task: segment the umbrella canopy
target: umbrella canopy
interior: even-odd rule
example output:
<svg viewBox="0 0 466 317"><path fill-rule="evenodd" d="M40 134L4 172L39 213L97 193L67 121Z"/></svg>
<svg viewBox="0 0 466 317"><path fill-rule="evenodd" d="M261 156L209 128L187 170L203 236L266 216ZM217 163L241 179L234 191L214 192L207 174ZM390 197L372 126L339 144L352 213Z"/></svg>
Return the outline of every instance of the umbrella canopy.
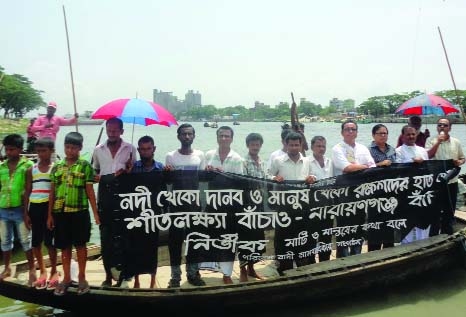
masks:
<svg viewBox="0 0 466 317"><path fill-rule="evenodd" d="M411 115L446 115L450 113L455 113L460 111L458 108L445 99L441 97L431 94L422 94L406 101L397 108L395 112L396 114Z"/></svg>
<svg viewBox="0 0 466 317"><path fill-rule="evenodd" d="M135 98L130 99L118 99L110 101L97 109L91 116L92 119L102 119L107 120L113 117L119 117L123 122L137 124L146 126L155 124L168 126L169 127L173 125L178 125L178 124L174 116L167 110L161 106L155 103L141 99Z"/></svg>

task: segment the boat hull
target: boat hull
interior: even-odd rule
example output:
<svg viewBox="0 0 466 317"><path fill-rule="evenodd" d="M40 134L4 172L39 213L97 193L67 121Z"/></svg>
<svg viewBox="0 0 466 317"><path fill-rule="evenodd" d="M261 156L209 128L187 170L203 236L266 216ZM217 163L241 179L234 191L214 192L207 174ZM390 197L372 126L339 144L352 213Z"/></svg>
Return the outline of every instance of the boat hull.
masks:
<svg viewBox="0 0 466 317"><path fill-rule="evenodd" d="M176 306L178 311L194 311L205 314L214 311L218 312L249 311L259 307L261 311L286 304L306 302L307 305L324 300L333 299L359 291L396 284L407 279L463 265L465 261L464 242L466 233L462 231L449 236L441 235L399 246L310 265L287 271L284 276L269 279L262 281L228 285L193 288L159 289L132 289L92 287L90 293L81 296L76 294L76 288L71 287L65 296L56 296L50 291L38 290L10 281L0 282L0 294L16 299L75 312L89 312L89 302L95 307L105 307L105 310L114 313L154 310L171 310Z"/></svg>

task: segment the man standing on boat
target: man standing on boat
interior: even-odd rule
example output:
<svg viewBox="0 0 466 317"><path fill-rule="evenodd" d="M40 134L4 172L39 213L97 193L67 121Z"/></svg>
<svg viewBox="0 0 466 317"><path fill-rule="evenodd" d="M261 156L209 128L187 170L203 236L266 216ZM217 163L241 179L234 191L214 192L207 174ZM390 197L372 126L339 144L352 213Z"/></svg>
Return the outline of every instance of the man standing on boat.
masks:
<svg viewBox="0 0 466 317"><path fill-rule="evenodd" d="M343 141L335 145L332 149L332 159L335 176L357 171L361 171L376 166L368 148L361 144L356 142L358 127L356 122L350 119L343 122L341 126L341 134L343 137ZM345 257L351 255L360 254L362 250L362 243L352 246L338 246L338 242L346 242L353 238L357 240L363 241L363 232L359 230L357 232L350 235L345 235L343 241L341 241L342 237L337 237L337 257ZM337 226L342 227L354 225L354 223L365 223L365 212L350 216L341 216L337 218Z"/></svg>
<svg viewBox="0 0 466 317"><path fill-rule="evenodd" d="M415 163L419 164L429 159L428 154L425 148L415 144L416 140L417 132L415 128L409 125L405 125L402 129L403 141L403 145L396 148L396 163ZM431 225L431 220L423 215L414 219L407 227L412 229L403 237L401 243L403 244L428 238Z"/></svg>
<svg viewBox="0 0 466 317"><path fill-rule="evenodd" d="M74 117L67 119L55 115L57 108L56 102L52 101L48 103L47 110L47 114L40 116L35 120L31 130L32 133L37 133L39 138L49 137L54 141L56 140L56 136L59 130L60 126L72 125L77 122L78 115L79 114L75 113Z"/></svg>
<svg viewBox="0 0 466 317"><path fill-rule="evenodd" d="M135 162L131 169L131 173L146 173L156 171L161 171L165 170L164 165L154 159L154 155L156 148L154 140L152 137L145 135L138 140L138 150L140 158L141 159ZM151 275L149 287L154 288L155 287L158 262L158 238L159 232L157 231L151 234L152 235L145 234L144 238L150 241L149 245L144 249L145 259L144 263L137 263ZM140 288L139 274L135 274L134 288ZM135 261L135 258L127 258L126 261ZM126 279L130 278L132 274L126 275ZM166 186L165 184L161 190L166 190ZM133 235L137 236L138 232L136 231ZM160 174L158 174L159 178Z"/></svg>
<svg viewBox="0 0 466 317"><path fill-rule="evenodd" d="M455 166L458 167L465 163L465 158L460 141L456 138L450 136L449 133L451 130L451 122L447 117L438 119L437 124L437 128L438 136L432 138L427 142L426 147L428 151L429 158L437 160L447 160L452 159ZM440 228L438 223L432 224L430 235L436 235L440 233L453 234L453 229L454 215L456 208L456 204L458 192L458 177L456 176L448 182L448 192L450 203L448 210L444 210L441 215Z"/></svg>
<svg viewBox="0 0 466 317"><path fill-rule="evenodd" d="M326 151L326 141L325 137L321 136L314 136L311 140L311 149L312 153L309 157L312 170L318 181L319 180L328 178L333 176L333 165L331 159L325 155ZM317 221L316 225L322 230L324 230L333 227L333 219L324 219ZM330 260L331 251L320 251L318 254L319 262ZM320 235L318 239L320 244L332 244L332 235Z"/></svg>
<svg viewBox="0 0 466 317"><path fill-rule="evenodd" d="M195 190L199 188L198 171L205 169L205 158L203 152L192 148L192 144L195 138L195 128L190 124L186 123L179 126L177 130L177 137L181 144L179 149L167 153L165 161L166 167L170 170L174 171L175 175L173 181L173 190ZM169 232L169 239L168 243L170 256L171 274L171 278L168 285L169 288L180 287L181 275L181 256L183 240L188 232L187 228L178 228L171 226ZM191 252L188 251L186 262L186 269L187 279L190 284L196 286L203 286L207 284L201 278L199 271L199 263L193 260ZM187 211L186 207L178 207L170 206L170 212L200 212L200 208L196 208L196 206L191 206Z"/></svg>
<svg viewBox="0 0 466 317"><path fill-rule="evenodd" d="M257 133L250 133L246 138L246 145L248 149L248 153L244 159L244 171L246 175L261 179L265 179L267 170L264 162L259 155L259 153L263 144L263 138L261 134ZM238 257L240 264L240 282L248 282L248 276L258 279L264 279L254 270L254 263L258 262L247 258L253 254L262 254L266 251L258 248L253 249L255 250L238 249ZM264 230L259 228L251 229L246 229L239 226L238 231L238 239L241 241L257 241L265 239L265 235ZM251 199L252 193L252 189L245 197L245 201L255 213L264 211L263 202L255 202ZM250 184L250 188L259 191L265 192L265 185L255 182Z"/></svg>
<svg viewBox="0 0 466 317"><path fill-rule="evenodd" d="M205 153L206 171L225 172L239 174L244 174L243 165L243 159L238 153L231 149L231 144L233 141L234 132L232 128L228 126L222 126L217 129L216 134L217 138L218 148ZM235 253L224 255L225 260L218 262L219 267L223 274L223 280L224 284L233 284L231 277L233 270L234 257ZM209 182L209 189L213 189L217 187L226 188L224 183L220 184L214 181ZM233 228L227 228L228 234ZM225 182L225 177L221 179Z"/></svg>
<svg viewBox="0 0 466 317"><path fill-rule="evenodd" d="M98 193L98 210L101 223L99 227L102 253L102 258L106 274L106 279L102 282L102 286L108 287L112 286L112 258L114 254L114 246L112 226L112 219L111 215L113 194L106 191L106 185L111 184L114 178L133 165L137 155L137 150L133 145L122 140L121 136L124 132L122 119L114 117L107 120L106 125L106 131L108 139L103 143L99 144L94 150L92 159L93 167L96 172L96 182L99 182Z"/></svg>
<svg viewBox="0 0 466 317"><path fill-rule="evenodd" d="M310 236L309 232L310 224L308 214L305 213L306 208L295 210L288 210L290 216L293 220L288 227L284 227L276 226L275 231L274 244L276 256L278 260L278 266L277 270L281 276L285 270L293 269L295 263L297 267L310 264L315 263L315 256L311 255L305 258L299 258L298 253L312 250L311 239L301 239L302 235ZM281 183L285 181L301 181L311 185L318 179L313 173L309 157L304 157L302 153L303 138L301 134L296 132L290 132L285 139L287 150L287 155L279 156L273 160L269 173L272 180ZM295 239L299 240L301 244L295 245L289 241L296 241ZM290 253L292 258L287 258Z"/></svg>

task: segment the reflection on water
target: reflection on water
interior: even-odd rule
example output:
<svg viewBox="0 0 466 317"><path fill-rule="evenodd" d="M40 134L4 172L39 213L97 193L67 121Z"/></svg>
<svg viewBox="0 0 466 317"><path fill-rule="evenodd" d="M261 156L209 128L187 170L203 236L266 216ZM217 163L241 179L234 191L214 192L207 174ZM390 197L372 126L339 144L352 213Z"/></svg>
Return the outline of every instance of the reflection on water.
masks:
<svg viewBox="0 0 466 317"><path fill-rule="evenodd" d="M406 316L415 317L442 316L455 317L464 316L466 309L466 268L458 268L447 272L440 272L420 278L414 278L400 284L359 293L343 298L325 302L304 304L297 307L282 306L282 307L269 312L265 306L261 312L249 313L245 312L241 313L242 316L269 317L279 317L292 316L296 317L327 316L339 317L348 316ZM90 314L82 315L74 314L60 310L21 302L0 297L0 306L5 308L0 308L0 316L12 316L16 317L35 316L51 316L72 317L86 316ZM217 315L213 311L211 315Z"/></svg>

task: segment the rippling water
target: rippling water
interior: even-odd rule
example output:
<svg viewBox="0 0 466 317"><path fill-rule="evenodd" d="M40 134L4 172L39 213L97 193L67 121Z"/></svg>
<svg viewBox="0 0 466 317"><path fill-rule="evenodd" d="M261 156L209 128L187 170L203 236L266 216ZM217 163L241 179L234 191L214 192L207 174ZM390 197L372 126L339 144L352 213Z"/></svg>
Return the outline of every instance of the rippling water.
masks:
<svg viewBox="0 0 466 317"><path fill-rule="evenodd" d="M270 312L265 309L263 314L254 312L254 316L287 316L292 315L297 317L320 316L409 316L413 317L444 316L452 317L464 316L466 309L466 268L452 271L447 274L438 274L425 278L421 281L412 281L387 289L385 288L367 293L355 294L349 298L341 299L315 305L304 306L296 308L285 307L281 310ZM235 133L232 148L242 155L247 153L244 138L251 132L257 132L263 134L264 142L261 153L263 158L267 158L270 153L281 147L280 135L281 129L281 122L261 123L242 122L239 126L233 126ZM176 126L169 128L162 126L134 126L134 132L131 124L126 124L123 137L127 142L132 140L135 145L139 137L147 134L152 136L155 140L157 148L155 155L156 159L163 162L166 153L179 147L179 143L176 137ZM0 296L0 316L12 316L16 317L35 316L77 316L64 311L14 300ZM322 135L326 137L328 149L341 140L340 129L340 124L330 123L306 123L305 134L309 142L313 135ZM195 148L205 151L216 147L215 129L203 127L200 121L192 124L196 130ZM84 144L82 153L91 153L97 141L102 126L80 126L79 130L84 136ZM359 124L358 142L368 145L372 141L371 131L373 124ZM451 134L460 139L463 145L463 151L466 152L466 125L454 125ZM389 143L395 146L402 124L386 124L389 130ZM69 127L62 127L57 138L57 153L63 157L63 140L66 133L74 130L74 126ZM97 243L99 239L97 228L93 228L91 241ZM436 127L433 123L422 127L430 130L433 136L436 132ZM105 130L102 136L102 141L106 139ZM463 173L466 172L466 167L463 166Z"/></svg>

